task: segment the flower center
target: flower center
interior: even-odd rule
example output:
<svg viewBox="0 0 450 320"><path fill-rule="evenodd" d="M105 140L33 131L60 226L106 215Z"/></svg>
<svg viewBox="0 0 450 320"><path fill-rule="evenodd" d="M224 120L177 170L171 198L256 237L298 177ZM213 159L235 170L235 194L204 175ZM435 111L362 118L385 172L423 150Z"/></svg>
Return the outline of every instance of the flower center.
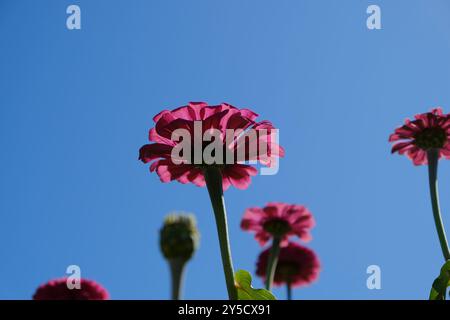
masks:
<svg viewBox="0 0 450 320"><path fill-rule="evenodd" d="M298 272L299 267L296 263L290 262L285 262L283 263L279 263L276 270L277 275L286 282L292 280L292 279Z"/></svg>
<svg viewBox="0 0 450 320"><path fill-rule="evenodd" d="M289 232L291 228L289 224L286 220L277 218L274 218L264 222L263 227L265 231L273 235L274 236L282 236Z"/></svg>
<svg viewBox="0 0 450 320"><path fill-rule="evenodd" d="M417 133L414 138L414 144L420 148L424 150L435 149L439 149L443 147L447 140L447 136L446 131L439 127L435 127L433 128L426 128L420 132Z"/></svg>

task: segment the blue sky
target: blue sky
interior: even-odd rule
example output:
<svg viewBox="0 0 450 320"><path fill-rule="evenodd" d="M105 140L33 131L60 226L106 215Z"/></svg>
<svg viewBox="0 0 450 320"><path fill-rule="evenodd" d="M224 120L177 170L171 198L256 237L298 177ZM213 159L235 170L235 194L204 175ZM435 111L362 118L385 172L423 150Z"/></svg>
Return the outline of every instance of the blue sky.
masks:
<svg viewBox="0 0 450 320"><path fill-rule="evenodd" d="M304 204L314 213L317 223L310 246L318 253L323 267L318 283L294 292L295 299L425 299L443 261L434 227L428 195L426 167L415 167L405 157L391 156L387 137L405 118L439 105L450 112L450 5L446 0L352 1L297 0L285 1L238 0L220 1L124 1L5 1L0 2L0 141L2 148L0 155L0 299L29 299L39 283L64 275L67 265L79 264L83 277L95 279L107 287L113 299L165 299L169 297L169 273L158 247L158 231L165 215L175 209L196 213L201 234L201 247L188 267L184 296L188 299L220 299L226 297L214 221L206 189L177 183L163 184L137 159L139 147L146 143L152 117L162 109L174 108L190 101L223 102L251 108L280 128L280 140L287 153L276 176L256 176L246 191L231 188L226 193L234 266L252 271L260 249L251 234L241 232L238 225L246 207L263 205L270 200ZM450 230L450 163L442 161L440 167L441 198L446 224ZM66 29L66 8L70 3L81 6L82 29L70 31ZM366 29L367 5L379 4L382 14L382 31ZM366 268L373 263L382 267L381 290L366 289ZM274 293L284 299L284 288ZM257 278L254 286L263 286Z"/></svg>

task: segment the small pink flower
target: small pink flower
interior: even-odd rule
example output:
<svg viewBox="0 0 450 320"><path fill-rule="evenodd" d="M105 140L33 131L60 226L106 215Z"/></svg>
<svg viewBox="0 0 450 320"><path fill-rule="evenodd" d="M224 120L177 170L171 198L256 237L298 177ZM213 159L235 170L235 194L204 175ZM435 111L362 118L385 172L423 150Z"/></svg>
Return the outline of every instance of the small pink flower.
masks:
<svg viewBox="0 0 450 320"><path fill-rule="evenodd" d="M304 241L308 241L311 239L310 230L315 224L314 218L309 210L305 206L299 205L273 202L267 204L264 208L254 207L247 209L244 214L241 224L241 228L246 231L250 231L255 232L255 238L262 246L274 236L280 236L282 246L287 244L288 240L291 236L297 236Z"/></svg>
<svg viewBox="0 0 450 320"><path fill-rule="evenodd" d="M444 115L441 108L435 108L430 112L416 115L414 120L407 119L404 125L396 129L394 133L390 135L389 142L395 142L392 148L392 153L406 154L407 157L413 161L414 165L423 165L428 164L427 151L434 149L439 150L439 158L444 157L450 160L450 114Z"/></svg>
<svg viewBox="0 0 450 320"><path fill-rule="evenodd" d="M108 300L109 296L108 292L99 284L94 281L85 279L80 279L81 289L69 289L67 286L67 278L62 278L49 281L45 284L41 285L33 296L33 300Z"/></svg>
<svg viewBox="0 0 450 320"><path fill-rule="evenodd" d="M311 283L317 279L320 271L320 263L314 251L295 243L290 243L286 246L281 248L276 269L275 272L273 285L280 286L289 282L292 287L304 286ZM271 248L268 248L261 253L258 258L256 274L265 280L266 276L266 270Z"/></svg>
<svg viewBox="0 0 450 320"><path fill-rule="evenodd" d="M169 182L175 180L183 184L192 183L198 186L205 186L204 169L208 166L215 166L221 169L223 180L223 189L225 190L231 185L241 189L246 189L250 183L251 177L257 174L257 169L252 166L240 163L236 160L231 164L227 164L224 160L222 164L209 164L201 163L197 164L193 161L182 163L175 163L172 158L172 150L180 141L174 140L172 135L176 129L186 129L194 138L194 121L202 121L202 134L211 129L218 129L221 133L221 142L223 146L224 154L233 152L235 157L239 148L245 150L245 161L255 160L266 166L271 166L274 158L284 156L284 150L270 140L270 135L275 128L269 121L256 122L257 114L248 109L239 109L228 104L224 103L214 106L210 106L203 102L191 102L187 106L183 106L171 111L167 110L162 111L153 118L156 126L149 131L149 140L154 143L145 145L139 150L139 159L145 163L151 162L150 171L156 171L162 182ZM246 142L240 136L233 140L231 144L225 138L227 129L240 130L246 130L253 129L258 132L263 132L256 137L258 148L264 142L267 146L267 157L263 157L246 147ZM192 145L198 144L192 139ZM205 148L202 144L201 149Z"/></svg>

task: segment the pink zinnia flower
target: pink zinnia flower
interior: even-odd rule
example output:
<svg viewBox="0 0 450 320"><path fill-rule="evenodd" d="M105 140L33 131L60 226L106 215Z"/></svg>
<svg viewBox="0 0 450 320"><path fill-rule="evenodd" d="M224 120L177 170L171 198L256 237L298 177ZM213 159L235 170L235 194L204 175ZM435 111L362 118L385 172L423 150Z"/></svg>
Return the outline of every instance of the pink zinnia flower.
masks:
<svg viewBox="0 0 450 320"><path fill-rule="evenodd" d="M255 238L262 246L274 236L281 236L281 246L286 245L289 237L297 235L302 241L307 241L311 240L310 229L315 225L315 221L310 211L305 207L300 205L273 202L267 204L264 208L254 207L247 209L244 214L241 224L241 228L246 231L250 231L255 232Z"/></svg>
<svg viewBox="0 0 450 320"><path fill-rule="evenodd" d="M395 142L392 148L392 153L406 154L406 156L412 160L415 165L423 165L428 164L427 151L434 149L439 151L438 158L444 157L450 160L450 114L444 115L441 108L435 108L430 112L416 115L414 120L407 119L404 125L396 129L394 133L389 138L389 142Z"/></svg>
<svg viewBox="0 0 450 320"><path fill-rule="evenodd" d="M245 161L255 160L266 166L271 166L275 157L281 157L285 154L281 147L271 142L270 136L274 127L269 121L256 122L257 114L248 109L239 109L228 104L224 103L214 106L209 106L203 102L191 102L187 106L183 106L171 111L167 110L162 111L153 118L156 126L149 131L149 140L154 143L142 146L139 153L139 159L145 163L151 162L150 171L156 171L162 182L169 182L175 180L184 184L192 183L198 186L205 186L204 169L209 166L215 166L220 168L223 180L223 189L225 190L231 185L241 189L247 188L250 183L250 177L256 175L257 169L249 165L236 162L228 165L224 160L222 164L209 164L203 163L195 164L194 159L188 163L175 163L172 158L172 151L175 146L183 141L175 141L172 136L176 129L184 129L191 133L192 140L190 144L194 145L194 121L202 121L202 134L211 129L218 129L221 133L221 142L223 146L224 154L233 152L236 157L238 148L245 148ZM247 148L248 138L237 137L230 145L225 138L227 129L240 130L246 131L252 129L261 131L254 142L259 146L264 142L267 146L267 157L263 157ZM202 145L202 149L206 146Z"/></svg>
<svg viewBox="0 0 450 320"><path fill-rule="evenodd" d="M62 278L49 281L45 284L41 285L33 296L33 300L105 300L109 299L109 295L107 291L99 284L94 281L85 279L80 279L81 289L69 289L67 286L67 278Z"/></svg>
<svg viewBox="0 0 450 320"><path fill-rule="evenodd" d="M295 243L290 243L286 246L281 248L275 272L273 284L276 286L280 286L288 283L293 287L308 285L317 279L320 271L320 263L314 251ZM261 253L258 258L256 274L265 280L266 276L266 271L271 248L268 248Z"/></svg>

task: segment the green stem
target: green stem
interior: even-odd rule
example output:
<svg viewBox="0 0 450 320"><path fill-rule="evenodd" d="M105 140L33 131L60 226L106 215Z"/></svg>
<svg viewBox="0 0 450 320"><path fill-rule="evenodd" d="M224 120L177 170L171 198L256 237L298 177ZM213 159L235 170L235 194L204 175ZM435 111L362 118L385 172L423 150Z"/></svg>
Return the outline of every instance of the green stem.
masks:
<svg viewBox="0 0 450 320"><path fill-rule="evenodd" d="M184 277L184 273L186 262L185 260L177 259L171 259L170 261L169 259L169 264L171 272L171 277L172 289L171 296L172 300L181 300L182 290Z"/></svg>
<svg viewBox="0 0 450 320"><path fill-rule="evenodd" d="M428 159L429 183L433 214L436 227L442 251L445 260L450 260L450 253L442 219L441 214L439 202L438 183L437 174L438 170L439 150L433 149L428 151L427 155Z"/></svg>
<svg viewBox="0 0 450 320"><path fill-rule="evenodd" d="M289 280L286 284L287 290L287 300L292 300L292 290L291 283Z"/></svg>
<svg viewBox="0 0 450 320"><path fill-rule="evenodd" d="M280 245L281 237L279 236L274 236L272 242L272 246L270 250L269 260L268 261L266 275L266 288L267 290L271 290L278 260L278 258L280 250Z"/></svg>
<svg viewBox="0 0 450 320"><path fill-rule="evenodd" d="M219 240L221 254L223 267L226 283L228 294L230 300L237 300L238 297L234 279L234 274L229 241L226 211L223 193L222 182L222 175L219 168L210 167L204 170L205 179L211 202L215 216Z"/></svg>

